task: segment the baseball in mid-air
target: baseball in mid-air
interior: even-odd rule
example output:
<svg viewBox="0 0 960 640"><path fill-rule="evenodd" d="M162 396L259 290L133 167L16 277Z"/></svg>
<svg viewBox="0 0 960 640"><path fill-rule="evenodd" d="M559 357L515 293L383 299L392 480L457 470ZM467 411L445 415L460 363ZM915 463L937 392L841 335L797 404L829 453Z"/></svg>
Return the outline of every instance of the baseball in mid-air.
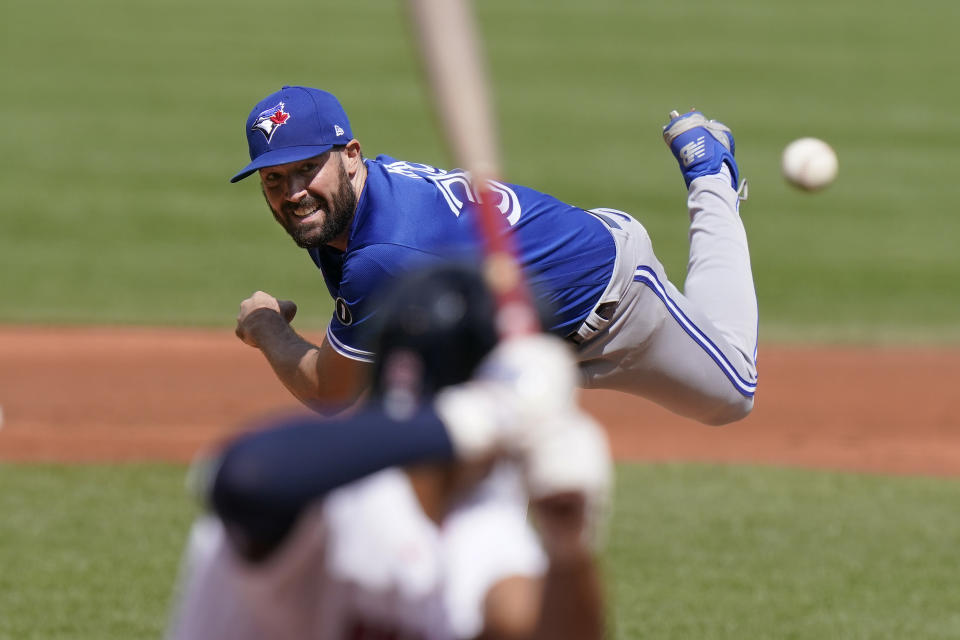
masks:
<svg viewBox="0 0 960 640"><path fill-rule="evenodd" d="M785 178L789 183L801 189L809 191L816 191L829 185L835 179L838 169L838 161L836 153L829 144L817 138L805 137L793 141L785 147L782 156L782 171Z"/></svg>

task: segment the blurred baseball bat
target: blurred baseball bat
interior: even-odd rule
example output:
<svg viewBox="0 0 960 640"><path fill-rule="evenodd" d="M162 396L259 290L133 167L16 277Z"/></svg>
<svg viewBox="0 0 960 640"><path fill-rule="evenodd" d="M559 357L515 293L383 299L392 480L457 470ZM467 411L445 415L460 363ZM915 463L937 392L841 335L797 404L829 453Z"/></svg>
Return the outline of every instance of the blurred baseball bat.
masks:
<svg viewBox="0 0 960 640"><path fill-rule="evenodd" d="M477 216L485 255L484 274L497 300L496 324L501 336L505 338L532 333L539 330L537 315L516 256L512 235L505 232L507 224L496 204L497 196L491 191L490 181L500 179L501 166L498 150L498 139L487 77L476 24L468 0L409 0L408 4L428 82L432 88L436 110L443 124L446 141L457 164L469 173L478 197Z"/></svg>

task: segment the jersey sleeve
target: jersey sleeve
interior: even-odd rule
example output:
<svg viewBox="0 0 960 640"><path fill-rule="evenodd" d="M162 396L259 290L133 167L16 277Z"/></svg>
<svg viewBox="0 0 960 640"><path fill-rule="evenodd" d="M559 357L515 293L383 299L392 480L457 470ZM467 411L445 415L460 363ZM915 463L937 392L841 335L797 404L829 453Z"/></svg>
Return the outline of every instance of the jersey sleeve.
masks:
<svg viewBox="0 0 960 640"><path fill-rule="evenodd" d="M431 254L405 246L384 243L371 245L351 253L344 262L339 294L335 299L335 309L327 330L327 338L332 348L347 358L371 363L375 357L374 347L381 298L389 289L389 283L401 273L443 259L441 254Z"/></svg>
<svg viewBox="0 0 960 640"><path fill-rule="evenodd" d="M338 295L335 299L333 315L327 329L327 339L332 347L339 353L348 358L365 362L373 362L375 354L373 350L374 335L374 327L376 323L377 303L382 287L390 278L395 269L383 263L373 248L366 248L352 254L343 266L343 273Z"/></svg>

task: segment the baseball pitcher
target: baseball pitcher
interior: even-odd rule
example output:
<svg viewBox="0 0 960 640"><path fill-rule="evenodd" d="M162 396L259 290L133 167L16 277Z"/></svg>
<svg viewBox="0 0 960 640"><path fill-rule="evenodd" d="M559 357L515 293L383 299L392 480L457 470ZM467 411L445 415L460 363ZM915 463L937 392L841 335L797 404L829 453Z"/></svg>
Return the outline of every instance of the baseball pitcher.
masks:
<svg viewBox="0 0 960 640"><path fill-rule="evenodd" d="M723 424L743 418L751 411L757 382L756 360L758 316L746 235L739 213L740 196L745 194L734 155L734 140L729 128L694 111L681 115L674 112L662 135L679 163L687 189L690 230L689 262L683 292L670 282L643 226L632 215L612 209L573 206L527 186L496 182L491 185L532 291L554 311L545 327L575 349L583 387L615 389L645 397L677 413L708 424ZM257 174L272 214L321 271L336 309L320 346L306 341L289 326L297 307L260 290L241 303L236 332L244 342L261 350L284 385L300 400L321 412L351 403L362 391L376 353L367 328L379 316L378 297L395 277L419 266L458 257L480 256L472 206L478 196L469 174L383 156L365 158L340 102L327 91L287 85L254 105L245 125L250 161L231 181ZM583 155L582 144L570 149L573 162Z"/></svg>

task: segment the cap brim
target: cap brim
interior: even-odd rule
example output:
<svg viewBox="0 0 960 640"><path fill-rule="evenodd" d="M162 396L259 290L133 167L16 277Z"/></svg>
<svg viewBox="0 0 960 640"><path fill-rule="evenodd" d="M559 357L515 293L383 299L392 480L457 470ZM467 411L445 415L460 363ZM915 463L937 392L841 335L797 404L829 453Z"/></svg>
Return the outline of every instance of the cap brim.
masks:
<svg viewBox="0 0 960 640"><path fill-rule="evenodd" d="M238 173L230 179L231 184L245 178L261 168L305 160L319 155L333 148L336 145L311 145L288 147L267 152L260 155L246 166Z"/></svg>

